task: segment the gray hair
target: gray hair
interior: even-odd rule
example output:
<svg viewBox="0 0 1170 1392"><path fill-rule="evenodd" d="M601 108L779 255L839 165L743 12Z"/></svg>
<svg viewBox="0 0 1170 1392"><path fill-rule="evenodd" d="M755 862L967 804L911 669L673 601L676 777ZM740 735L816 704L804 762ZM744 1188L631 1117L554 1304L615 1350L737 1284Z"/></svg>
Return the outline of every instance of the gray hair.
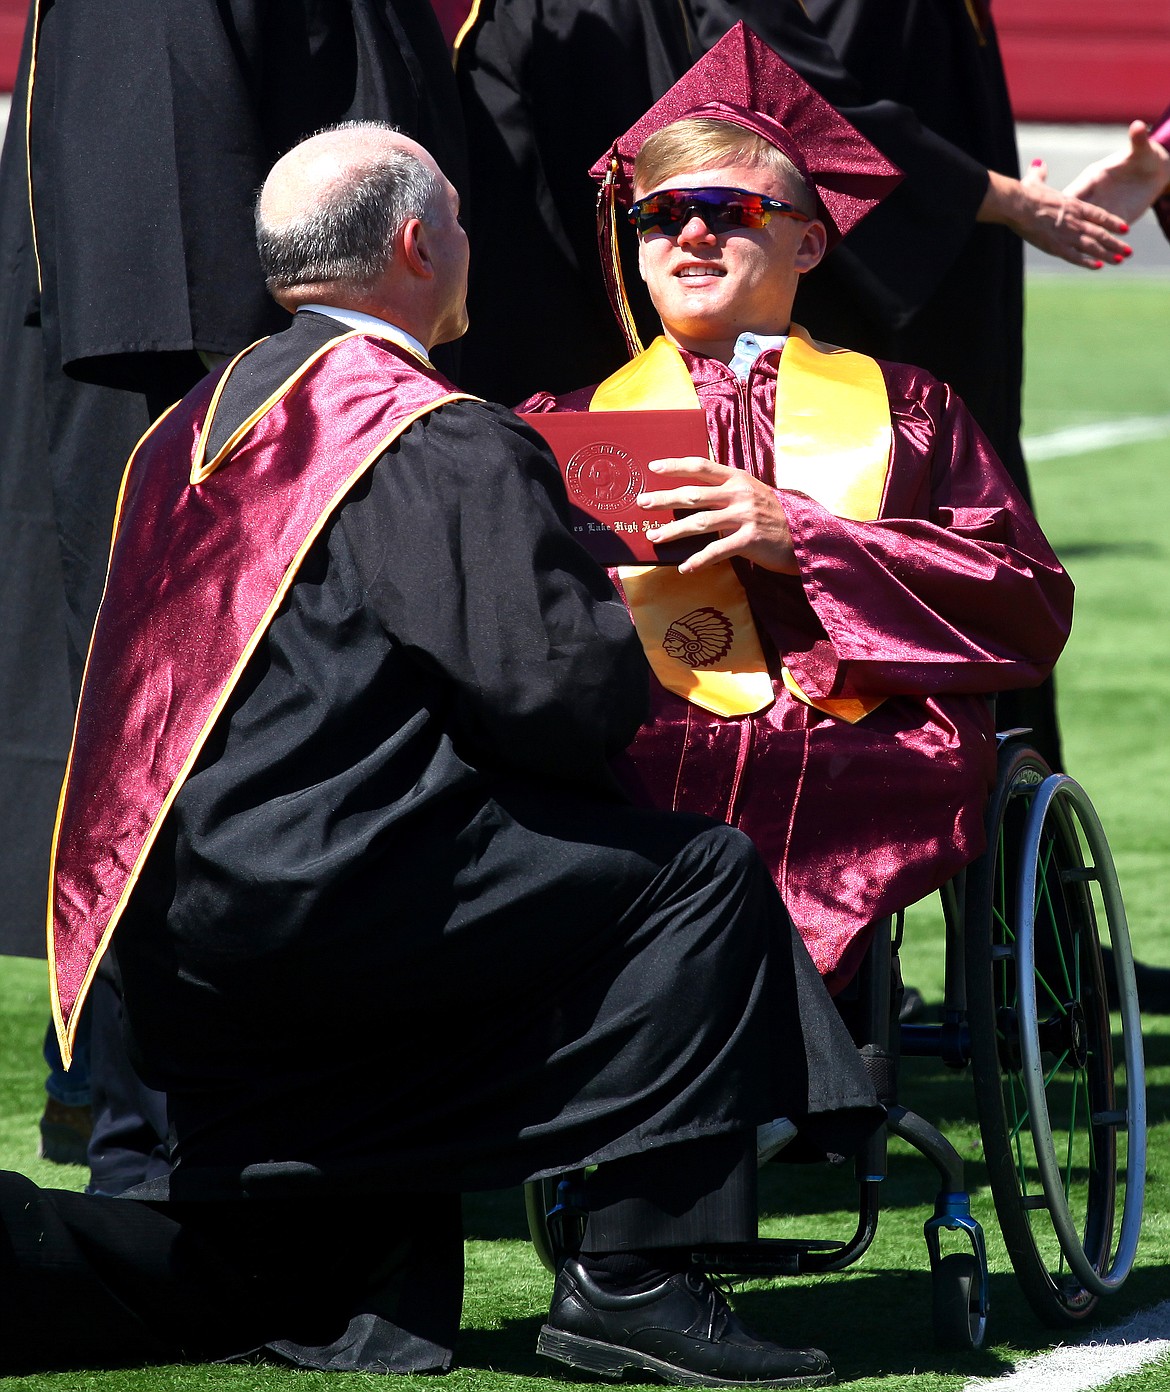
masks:
<svg viewBox="0 0 1170 1392"><path fill-rule="evenodd" d="M258 252L269 293L311 284L336 283L359 291L366 288L383 272L397 234L412 217L433 223L440 215L442 190L434 174L410 151L391 147L373 151L352 180L303 214L274 226L264 223L258 198L255 213ZM387 131L393 128L373 122L351 122L331 129L339 131Z"/></svg>

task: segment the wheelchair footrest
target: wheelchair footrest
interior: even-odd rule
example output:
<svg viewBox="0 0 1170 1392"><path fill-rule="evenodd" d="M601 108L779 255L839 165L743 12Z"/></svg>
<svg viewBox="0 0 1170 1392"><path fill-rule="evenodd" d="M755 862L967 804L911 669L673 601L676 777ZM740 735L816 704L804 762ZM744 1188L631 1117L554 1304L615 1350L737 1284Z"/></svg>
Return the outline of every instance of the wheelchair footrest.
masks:
<svg viewBox="0 0 1170 1392"><path fill-rule="evenodd" d="M809 1269L806 1262L809 1257L821 1259L845 1250L847 1244L837 1241L814 1239L761 1239L754 1242L722 1246L707 1250L697 1250L692 1254L703 1269L717 1275L758 1277L798 1275Z"/></svg>

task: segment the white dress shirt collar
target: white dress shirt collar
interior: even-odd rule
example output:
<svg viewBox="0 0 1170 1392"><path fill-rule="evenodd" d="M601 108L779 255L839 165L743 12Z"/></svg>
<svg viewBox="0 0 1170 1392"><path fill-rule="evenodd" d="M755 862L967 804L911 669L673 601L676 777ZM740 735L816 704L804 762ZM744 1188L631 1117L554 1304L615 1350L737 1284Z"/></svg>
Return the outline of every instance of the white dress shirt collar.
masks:
<svg viewBox="0 0 1170 1392"><path fill-rule="evenodd" d="M429 363L430 359L426 349L418 340L401 328L382 319L362 312L320 304L307 304L298 307L297 312L313 312L328 316L344 324L351 329L388 339L422 358Z"/></svg>
<svg viewBox="0 0 1170 1392"><path fill-rule="evenodd" d="M783 345L788 335L757 335L749 331L740 334L737 339L729 367L742 380L746 380L751 367L759 355L763 352Z"/></svg>

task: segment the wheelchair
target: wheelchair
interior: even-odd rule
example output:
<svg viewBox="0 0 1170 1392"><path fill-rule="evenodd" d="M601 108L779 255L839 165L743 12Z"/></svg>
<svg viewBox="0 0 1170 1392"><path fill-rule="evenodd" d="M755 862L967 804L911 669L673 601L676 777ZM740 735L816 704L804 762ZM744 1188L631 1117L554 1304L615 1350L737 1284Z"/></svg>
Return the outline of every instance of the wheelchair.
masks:
<svg viewBox="0 0 1170 1392"><path fill-rule="evenodd" d="M944 1000L939 1024L900 1023L902 991L898 957L904 915L878 923L871 948L842 1011L887 1111L886 1123L857 1158L858 1222L851 1239L767 1239L695 1254L707 1270L719 1276L751 1278L841 1271L859 1260L876 1237L889 1134L900 1137L934 1164L942 1183L924 1231L932 1278L932 1316L936 1340L947 1349L981 1348L987 1331L989 1276L983 1229L972 1213L962 1156L934 1126L898 1102L898 1064L901 1056L934 1058L970 1075L994 1211L1018 1282L1039 1320L1057 1329L1089 1323L1101 1299L1120 1289L1135 1261L1144 1202L1147 1128L1141 1024L1129 934L1116 872L1099 818L1084 790L1072 778L1052 772L1019 730L998 735L998 775L986 812L987 850L940 891L946 943ZM551 1271L579 1246L585 1219L582 1173L529 1184L524 1192L529 1229L539 1260Z"/></svg>

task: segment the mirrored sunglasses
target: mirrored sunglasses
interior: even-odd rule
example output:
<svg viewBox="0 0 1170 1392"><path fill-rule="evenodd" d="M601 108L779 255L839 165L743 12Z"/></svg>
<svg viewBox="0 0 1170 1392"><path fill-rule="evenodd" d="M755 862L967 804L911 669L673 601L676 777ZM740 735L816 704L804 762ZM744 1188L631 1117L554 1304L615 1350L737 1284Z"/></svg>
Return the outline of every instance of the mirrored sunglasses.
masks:
<svg viewBox="0 0 1170 1392"><path fill-rule="evenodd" d="M698 216L712 233L722 233L737 229L759 229L767 225L773 214L808 222L810 218L789 202L746 190L720 187L659 190L635 202L629 210L628 217L640 236L652 231L660 231L672 236L677 235L693 216Z"/></svg>

